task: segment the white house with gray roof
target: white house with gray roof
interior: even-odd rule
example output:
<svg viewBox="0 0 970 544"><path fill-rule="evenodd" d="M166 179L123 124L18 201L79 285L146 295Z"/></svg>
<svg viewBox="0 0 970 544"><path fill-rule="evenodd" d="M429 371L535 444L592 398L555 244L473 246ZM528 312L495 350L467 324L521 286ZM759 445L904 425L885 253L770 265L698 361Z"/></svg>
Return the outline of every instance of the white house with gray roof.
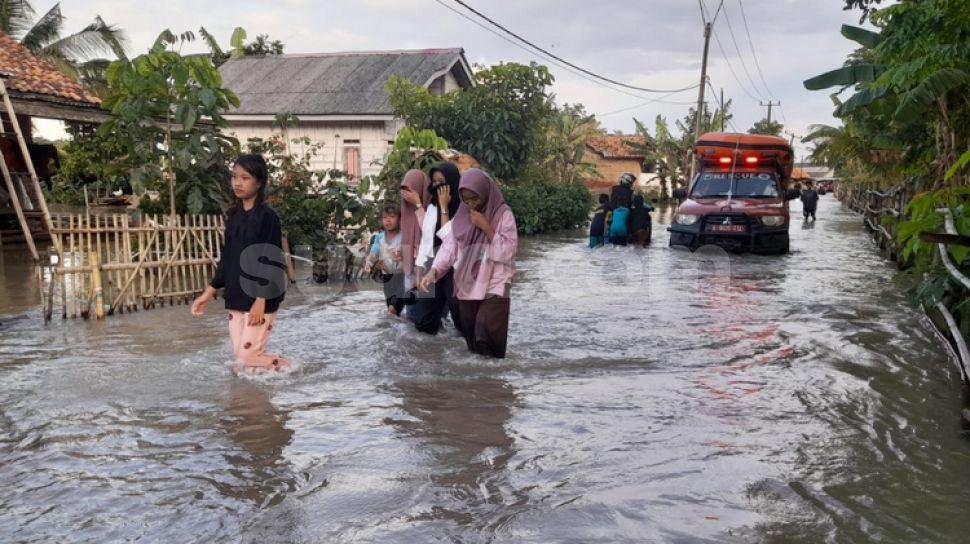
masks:
<svg viewBox="0 0 970 544"><path fill-rule="evenodd" d="M390 75L402 76L438 95L474 85L473 75L461 48L441 49L284 55L233 58L220 67L224 85L240 98L240 107L225 114L231 132L243 143L250 138L267 138L280 131L272 125L279 114L294 114L300 122L288 128L289 139L306 137L323 146L311 165L316 169L340 168L357 177L378 174L403 121L395 118L385 87ZM303 150L291 148L294 153Z"/></svg>

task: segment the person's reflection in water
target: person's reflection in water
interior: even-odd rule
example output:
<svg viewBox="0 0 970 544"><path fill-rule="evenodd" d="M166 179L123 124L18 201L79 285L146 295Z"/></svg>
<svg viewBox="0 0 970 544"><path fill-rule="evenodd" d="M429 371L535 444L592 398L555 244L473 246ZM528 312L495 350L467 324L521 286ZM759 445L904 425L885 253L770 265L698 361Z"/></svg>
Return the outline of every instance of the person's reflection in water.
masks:
<svg viewBox="0 0 970 544"><path fill-rule="evenodd" d="M508 482L507 464L516 452L513 439L505 430L518 397L507 382L495 378L477 378L399 382L389 388L401 395L401 409L418 420L392 420L386 421L409 435L420 439L438 464L431 468L430 480L436 485L428 499L433 502L430 518L450 519L461 524L471 524L482 528L498 526L515 513L509 507L526 504L526 498L522 493L511 488Z"/></svg>
<svg viewBox="0 0 970 544"><path fill-rule="evenodd" d="M220 492L227 496L243 500L250 500L263 507L275 505L285 497L285 492L292 487L291 476L286 466L281 463L283 451L292 439L293 431L285 427L290 413L276 408L271 402L268 394L258 385L244 379L233 379L230 386L227 416L221 420L228 436L241 448L225 457L233 467L234 482L217 482Z"/></svg>

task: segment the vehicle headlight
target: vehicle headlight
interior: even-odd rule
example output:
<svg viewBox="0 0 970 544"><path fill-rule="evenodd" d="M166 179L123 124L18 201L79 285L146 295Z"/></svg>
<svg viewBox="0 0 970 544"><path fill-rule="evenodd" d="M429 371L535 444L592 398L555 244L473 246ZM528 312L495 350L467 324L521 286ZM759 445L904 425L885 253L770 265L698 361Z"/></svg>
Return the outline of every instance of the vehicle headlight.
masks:
<svg viewBox="0 0 970 544"><path fill-rule="evenodd" d="M682 225L692 225L696 223L699 219L700 215L688 214L677 214L675 217L675 223Z"/></svg>
<svg viewBox="0 0 970 544"><path fill-rule="evenodd" d="M782 226L785 222L785 216L762 216L760 219L763 225L768 226Z"/></svg>

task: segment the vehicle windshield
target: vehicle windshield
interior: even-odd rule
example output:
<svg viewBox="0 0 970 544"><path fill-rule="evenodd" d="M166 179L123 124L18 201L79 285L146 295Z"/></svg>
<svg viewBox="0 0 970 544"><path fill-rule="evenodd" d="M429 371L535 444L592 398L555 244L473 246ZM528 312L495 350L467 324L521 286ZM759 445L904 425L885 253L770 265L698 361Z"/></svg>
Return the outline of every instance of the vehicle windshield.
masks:
<svg viewBox="0 0 970 544"><path fill-rule="evenodd" d="M725 198L729 197L740 198L779 198L778 184L774 175L768 173L736 172L732 176L731 172L707 172L699 175L690 194L690 198Z"/></svg>

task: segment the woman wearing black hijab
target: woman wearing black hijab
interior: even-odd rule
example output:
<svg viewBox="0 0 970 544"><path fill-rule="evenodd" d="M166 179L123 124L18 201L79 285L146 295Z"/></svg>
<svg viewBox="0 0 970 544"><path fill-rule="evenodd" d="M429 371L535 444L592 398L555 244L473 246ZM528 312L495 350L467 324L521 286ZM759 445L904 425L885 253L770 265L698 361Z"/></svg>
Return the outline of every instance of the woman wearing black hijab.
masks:
<svg viewBox="0 0 970 544"><path fill-rule="evenodd" d="M450 162L442 162L430 170L431 184L431 196L422 233L422 238L416 262L424 271L429 270L433 259L444 239L451 235L451 221L460 206L459 190L460 172L457 166ZM418 302L408 309L408 317L415 323L417 330L430 334L437 334L441 327L443 318L450 310L455 327L460 330L460 322L457 311L458 306L454 297L453 280L453 271L450 272L435 282L433 290L429 293L421 293Z"/></svg>

